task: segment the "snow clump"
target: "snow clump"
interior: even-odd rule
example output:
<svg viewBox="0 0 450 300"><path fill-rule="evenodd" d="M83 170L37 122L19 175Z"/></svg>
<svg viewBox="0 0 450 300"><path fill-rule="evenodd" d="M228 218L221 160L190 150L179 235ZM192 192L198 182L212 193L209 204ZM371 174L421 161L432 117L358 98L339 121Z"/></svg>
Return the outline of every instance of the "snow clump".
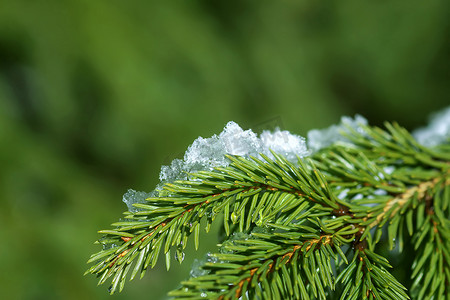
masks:
<svg viewBox="0 0 450 300"><path fill-rule="evenodd" d="M159 178L161 182L152 193L138 192L130 189L123 197L123 201L127 204L129 211L133 212L140 211L132 204L145 202L145 198L155 197L162 188L164 183L173 182L177 180L188 180L188 173L205 170L209 171L217 167L224 167L228 166L230 162L225 156L226 154L247 157L253 156L261 158L260 153L264 154L271 158L274 158L270 150L272 150L284 156L291 162L296 163L298 158L304 157L310 154L307 148L305 138L292 134L288 131L282 131L278 128L273 132L267 131L263 131L260 137L250 129L244 131L236 122L230 121L219 135L216 134L209 138L198 137L188 148L184 155L183 159L176 159L172 161L170 165L162 166Z"/></svg>
<svg viewBox="0 0 450 300"><path fill-rule="evenodd" d="M273 159L272 150L283 155L289 160L293 162L297 162L297 157L306 157L309 153L306 146L306 142L304 138L290 133L290 132L277 129L274 132L264 131L260 137L250 129L244 131L236 122L230 121L219 135L214 135L209 138L200 137L195 140L192 145L188 147L183 159L176 159L168 166L163 166L161 170L160 177L161 182L172 182L176 180L183 180L187 179L187 173L203 170L211 170L216 167L225 167L229 165L229 160L224 156L227 154L248 157L252 156L259 157L260 152Z"/></svg>

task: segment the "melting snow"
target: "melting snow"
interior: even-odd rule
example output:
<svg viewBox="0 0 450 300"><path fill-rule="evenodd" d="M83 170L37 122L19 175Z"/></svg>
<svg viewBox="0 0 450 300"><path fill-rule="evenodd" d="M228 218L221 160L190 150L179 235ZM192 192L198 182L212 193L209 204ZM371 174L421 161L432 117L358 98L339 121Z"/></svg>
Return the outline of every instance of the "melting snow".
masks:
<svg viewBox="0 0 450 300"><path fill-rule="evenodd" d="M148 193L140 191L136 191L132 189L129 189L123 196L123 202L125 202L128 207L129 212L136 212L140 210L132 205L136 203L141 203L145 202L145 199L156 196L156 192L154 191L150 193Z"/></svg>
<svg viewBox="0 0 450 300"><path fill-rule="evenodd" d="M231 121L227 124L222 132L209 138L198 137L188 148L184 155L184 159L175 159L169 166L162 166L160 174L161 183L157 186L156 190L160 190L163 184L167 182L172 182L176 180L186 180L188 177L188 173L204 170L211 170L215 167L225 167L229 165L229 160L224 156L227 154L247 157L252 156L258 157L261 152L271 158L274 158L270 150L283 155L290 161L295 163L299 157L304 157L310 155L307 148L305 138L277 129L273 132L265 131L259 136L250 129L245 131L236 123ZM134 212L138 210L132 204L144 202L146 198L153 196L158 192L147 193L130 190L124 195L123 200L127 205L130 211Z"/></svg>
<svg viewBox="0 0 450 300"><path fill-rule="evenodd" d="M333 125L327 128L319 130L315 129L308 132L308 147L314 152L329 146L339 141L347 142L348 141L341 133L341 131L349 131L345 126L350 126L358 132L364 134L364 131L362 127L368 124L367 120L363 117L357 114L354 119L345 116L341 118L341 122L337 125Z"/></svg>
<svg viewBox="0 0 450 300"><path fill-rule="evenodd" d="M253 156L258 157L262 153L273 159L270 149L284 156L290 161L296 163L297 159L310 155L311 151L317 151L338 142L350 142L340 133L348 130L347 125L364 135L363 126L367 125L367 120L358 114L354 118L342 117L340 123L321 130L315 129L308 132L308 142L303 137L277 129L273 132L265 131L259 136L251 130L243 130L237 123L230 121L219 135L214 135L209 138L198 137L188 148L183 159L175 159L169 166L162 166L160 174L161 183L157 186L156 190L150 193L138 192L130 189L122 198L132 213L139 210L132 205L136 203L143 203L147 197L154 197L166 182L172 182L176 180L186 180L189 173L204 170L211 170L216 167L225 167L230 164L225 154L237 155L246 157ZM427 146L442 144L450 139L450 107L435 116L428 127L415 130L414 135L419 142ZM393 170L386 168L385 173L390 174Z"/></svg>
<svg viewBox="0 0 450 300"><path fill-rule="evenodd" d="M124 195L123 200L127 205L130 211L133 212L140 210L133 206L134 203L140 203L145 202L145 199L156 195L164 183L179 180L186 180L188 177L188 173L204 170L211 170L216 167L225 167L229 165L229 160L224 156L227 154L247 157L252 156L258 157L262 153L273 159L270 149L284 156L290 161L296 163L297 159L310 155L305 138L276 128L275 132L265 131L259 136L250 129L244 131L236 122L230 121L219 135L214 135L209 138L198 137L188 148L184 155L184 159L175 159L169 166L162 166L160 176L161 183L157 186L156 190L150 193L140 192L130 190ZM345 130L344 123L360 131L360 124L367 124L367 120L360 116L356 116L354 120L348 117L342 117L340 125L334 125L327 129L321 130L313 130L308 133L309 143L311 149L316 150L327 146L339 140L345 140L338 131L342 129Z"/></svg>
<svg viewBox="0 0 450 300"><path fill-rule="evenodd" d="M286 157L289 161L293 162L297 161L298 157L304 157L310 155L306 145L305 138L300 136L291 134L289 131L280 131L278 128L275 132L265 131L262 133L260 138L264 146L263 153L269 156L269 157L273 157L269 150L270 149L277 153L282 155Z"/></svg>
<svg viewBox="0 0 450 300"><path fill-rule="evenodd" d="M305 138L292 134L287 131L281 131L278 129L274 132L264 131L260 137L250 129L244 131L236 122L229 122L221 133L208 138L199 137L188 148L183 159L177 159L172 162L170 166L163 166L160 175L161 182L170 182L176 180L183 180L187 179L187 173L203 170L211 170L215 167L225 167L229 165L229 161L225 156L226 154L237 155L246 157L253 156L257 156L261 153L273 158L270 149L285 156L289 160L293 162L297 162L297 157L303 157L308 155Z"/></svg>
<svg viewBox="0 0 450 300"><path fill-rule="evenodd" d="M413 136L416 138L419 143L425 146L431 147L439 145L450 141L450 107L447 108L439 112L432 115L428 126L423 128L418 129L413 132Z"/></svg>

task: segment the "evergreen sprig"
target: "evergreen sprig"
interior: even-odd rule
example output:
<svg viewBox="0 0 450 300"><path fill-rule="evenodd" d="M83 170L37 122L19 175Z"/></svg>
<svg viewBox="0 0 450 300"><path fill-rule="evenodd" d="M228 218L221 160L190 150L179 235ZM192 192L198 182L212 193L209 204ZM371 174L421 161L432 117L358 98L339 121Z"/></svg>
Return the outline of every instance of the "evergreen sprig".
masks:
<svg viewBox="0 0 450 300"><path fill-rule="evenodd" d="M273 159L261 154L261 158L229 156L230 166L191 174L189 180L166 183L158 196L135 205L137 212L126 212L124 220L113 224L113 229L99 231L105 236L97 242L103 244L104 249L91 257L88 263L94 263L86 273L96 274L102 284L112 277L110 292L121 291L127 277L144 276L147 269L154 267L161 253L165 254L167 270L169 269L173 250L177 259L181 264L184 255L183 251L193 233L195 248L199 247L201 224L205 220L207 233L218 215L223 218L223 228L228 237L202 267L206 274L182 282L182 287L170 293L174 298L250 299L402 299L449 299L450 295L450 156L445 145L431 149L418 144L405 129L396 124L386 123L386 130L365 126L361 132L348 127L343 133L348 141L337 143L295 163L289 161L277 153L273 153ZM387 271L391 268L388 260L379 253L385 240L390 251L397 246L401 255L413 254L415 259L411 267L412 282L406 287ZM405 243L409 252L405 253Z"/></svg>

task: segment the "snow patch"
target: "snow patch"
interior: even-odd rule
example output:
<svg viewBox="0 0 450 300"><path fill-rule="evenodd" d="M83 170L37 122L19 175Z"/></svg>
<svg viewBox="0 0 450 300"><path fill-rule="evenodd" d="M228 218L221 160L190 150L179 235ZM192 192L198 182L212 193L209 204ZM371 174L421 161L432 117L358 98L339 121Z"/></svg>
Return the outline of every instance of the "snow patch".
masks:
<svg viewBox="0 0 450 300"><path fill-rule="evenodd" d="M440 145L446 143L450 142L450 107L449 107L439 112L432 114L430 121L428 126L421 128L417 129L412 133L413 135L419 143L425 146L432 147Z"/></svg>
<svg viewBox="0 0 450 300"><path fill-rule="evenodd" d="M366 126L368 123L366 119L360 115L356 115L355 118L345 116L341 118L341 122L337 125L333 125L327 128L323 129L314 129L308 132L307 136L308 138L308 146L311 150L315 152L327 147L335 143L340 141L345 142L349 141L341 133L341 131L348 132L347 126L351 127L358 132L364 134L363 126Z"/></svg>
<svg viewBox="0 0 450 300"><path fill-rule="evenodd" d="M140 210L140 209L134 206L133 204L138 203L144 203L146 198L154 197L157 195L156 192L151 192L149 193L141 191L136 191L132 189L129 189L123 196L123 201L127 206L129 211L132 212L136 212Z"/></svg>

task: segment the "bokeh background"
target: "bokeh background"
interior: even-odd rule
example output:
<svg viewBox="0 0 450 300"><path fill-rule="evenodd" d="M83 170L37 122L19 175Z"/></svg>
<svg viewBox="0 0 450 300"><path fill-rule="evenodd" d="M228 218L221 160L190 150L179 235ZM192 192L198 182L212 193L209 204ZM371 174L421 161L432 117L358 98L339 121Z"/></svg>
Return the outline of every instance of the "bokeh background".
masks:
<svg viewBox="0 0 450 300"><path fill-rule="evenodd" d="M195 138L219 133L230 119L247 128L279 127L304 136L309 129L325 127L337 122L342 115L362 114L373 124L380 125L385 120L395 120L410 129L425 125L429 114L448 105L450 92L450 2L444 0L412 1L205 1L48 1L0 0L0 299L161 299L183 279L187 278L194 257L203 256L190 250L183 265L173 267L168 274L162 264L141 280L131 281L120 295L108 296L107 286L97 287L94 276L83 276L89 255L101 249L92 243L100 236L95 231L108 228L126 208L121 199L128 188L149 191L157 184L160 167L180 155ZM216 236L211 236L201 242L202 251L213 247Z"/></svg>

